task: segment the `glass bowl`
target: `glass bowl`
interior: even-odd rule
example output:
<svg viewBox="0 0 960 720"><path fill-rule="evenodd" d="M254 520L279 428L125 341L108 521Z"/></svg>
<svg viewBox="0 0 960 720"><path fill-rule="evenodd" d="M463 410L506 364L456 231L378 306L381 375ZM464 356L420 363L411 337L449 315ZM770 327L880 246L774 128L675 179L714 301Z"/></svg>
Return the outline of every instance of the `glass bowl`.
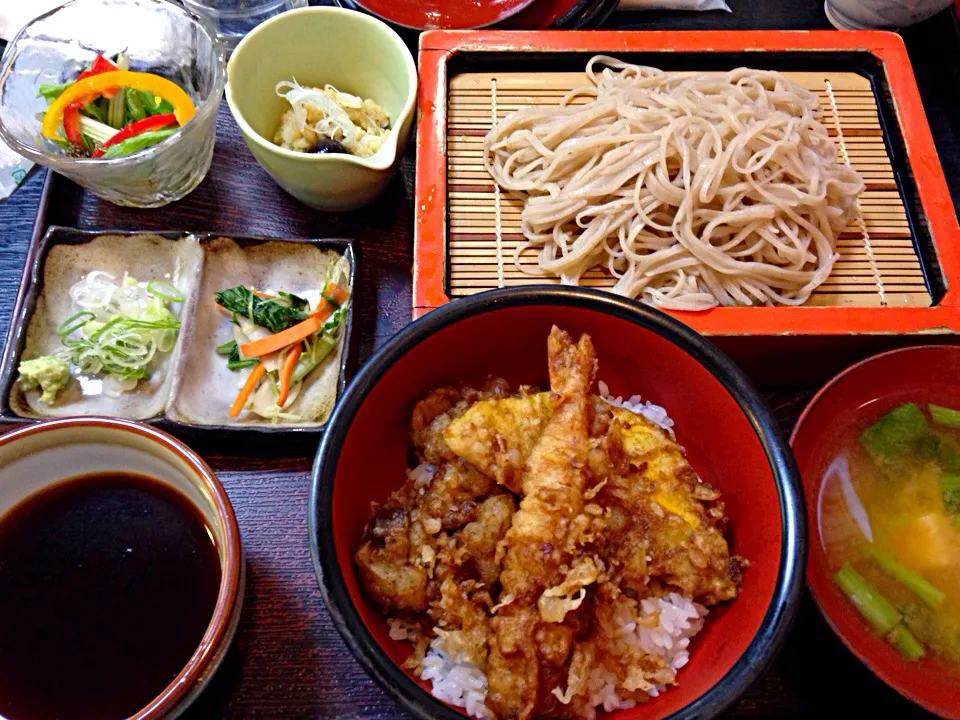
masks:
<svg viewBox="0 0 960 720"><path fill-rule="evenodd" d="M210 24L168 0L74 0L28 23L7 47L0 63L0 138L21 155L65 175L98 196L119 205L145 208L161 206L184 197L200 183L211 165L217 112L225 87L225 52ZM39 84L72 81L99 53L111 57L122 51L129 56L131 70L155 73L174 81L188 93L198 108L195 116L170 138L137 154L111 159L73 158L40 134L40 118L48 103L36 94Z"/></svg>

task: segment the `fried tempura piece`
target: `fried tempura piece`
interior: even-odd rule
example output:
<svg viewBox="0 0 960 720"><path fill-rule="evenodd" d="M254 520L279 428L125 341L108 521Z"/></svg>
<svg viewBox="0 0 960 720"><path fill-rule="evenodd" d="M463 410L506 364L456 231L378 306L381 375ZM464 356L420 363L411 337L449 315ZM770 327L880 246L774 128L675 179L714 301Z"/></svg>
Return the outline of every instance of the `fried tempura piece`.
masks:
<svg viewBox="0 0 960 720"><path fill-rule="evenodd" d="M521 503L504 540L506 551L501 579L503 597L513 598L492 621L493 634L488 662L488 705L501 720L531 718L545 686L561 675L573 646L574 631L561 625L567 614L580 606L572 597L565 600L555 594L548 597L546 619L537 604L543 592L560 585L574 593L582 591L582 584L563 585L574 558L568 543L571 524L583 509L588 453L588 396L598 365L590 337L584 335L576 345L568 334L554 327L547 342L553 413L533 447L520 476ZM577 564L576 577L590 578L583 562Z"/></svg>
<svg viewBox="0 0 960 720"><path fill-rule="evenodd" d="M435 602L430 614L442 629L438 631L438 636L434 645L445 652L453 662L467 662L481 667L485 664L488 652L489 618L485 601L489 599L488 594L479 591L477 583L473 581L458 583L449 577L442 583L439 601Z"/></svg>
<svg viewBox="0 0 960 720"><path fill-rule="evenodd" d="M386 609L422 612L439 593L439 585L447 577L457 575L460 567L471 558L459 550L456 537L449 537L443 533L476 524L487 495L496 487L495 481L458 458L437 466L423 465L410 473L407 483L376 511L367 526L354 558L362 583L374 600ZM495 547L509 525L509 514L505 520L503 510L497 515L497 507L490 507L484 520L497 528L476 528L471 531L478 545L492 542L494 548L486 550L486 569L489 574L495 573ZM482 536L496 530L500 531L494 540ZM512 515L513 501L509 497L506 501Z"/></svg>
<svg viewBox="0 0 960 720"><path fill-rule="evenodd" d="M663 429L624 409L614 408L614 418L622 426L623 451L632 471L615 479L599 493L597 501L610 509L605 556L615 558L624 587L640 593L649 591L650 581L709 605L737 597L742 571L742 560L731 556L723 532L725 521L718 493L699 478L686 459L684 451Z"/></svg>
<svg viewBox="0 0 960 720"><path fill-rule="evenodd" d="M388 610L420 611L428 609L428 574L423 567L410 562L410 540L411 518L408 509L388 501L369 522L364 533L364 538L356 552L354 558L363 586L377 604Z"/></svg>
<svg viewBox="0 0 960 720"><path fill-rule="evenodd" d="M510 395L509 383L502 379L493 379L481 390L469 387L459 389L447 387L435 390L415 405L411 423L411 437L420 461L436 464L446 460L454 460L457 456L448 446L443 434L452 421L463 415L474 403L504 398Z"/></svg>
<svg viewBox="0 0 960 720"><path fill-rule="evenodd" d="M497 557L497 547L509 529L515 509L515 504L512 496L508 494L501 494L489 498L483 502L479 509L476 520L465 526L459 535L459 545L465 552L465 565L472 565L476 575L485 586L492 587L497 581L501 571L501 563Z"/></svg>
<svg viewBox="0 0 960 720"><path fill-rule="evenodd" d="M597 368L596 354L589 336L583 335L577 345L567 333L554 327L548 339L549 374L555 410L529 455L520 480L522 499L505 541L507 548L501 580L504 592L524 602L535 603L542 591L563 581L560 568L572 558L565 552L568 525L582 510L588 447L587 406L589 390Z"/></svg>
<svg viewBox="0 0 960 720"><path fill-rule="evenodd" d="M451 450L503 485L515 492L519 492L519 472L554 411L548 392L529 395L477 402L461 416L451 422L444 432L443 437Z"/></svg>

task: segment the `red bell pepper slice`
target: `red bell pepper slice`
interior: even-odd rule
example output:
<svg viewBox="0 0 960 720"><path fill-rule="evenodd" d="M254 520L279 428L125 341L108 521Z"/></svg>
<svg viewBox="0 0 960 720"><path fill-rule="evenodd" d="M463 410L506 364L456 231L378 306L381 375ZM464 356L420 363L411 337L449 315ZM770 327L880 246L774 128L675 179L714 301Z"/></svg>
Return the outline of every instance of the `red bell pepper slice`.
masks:
<svg viewBox="0 0 960 720"><path fill-rule="evenodd" d="M109 60L98 54L90 67L81 73L76 79L78 81L88 77L106 72L118 70L117 66Z"/></svg>
<svg viewBox="0 0 960 720"><path fill-rule="evenodd" d="M93 159L102 156L106 149L123 141L148 131L158 129L177 124L177 119L175 113L168 113L146 117L127 126L111 137L105 142L92 154ZM66 118L66 109L64 117Z"/></svg>
<svg viewBox="0 0 960 720"><path fill-rule="evenodd" d="M74 101L65 107L63 115L63 125L64 133L67 139L71 144L82 146L83 142L80 130L80 109L84 107L85 103L78 101Z"/></svg>

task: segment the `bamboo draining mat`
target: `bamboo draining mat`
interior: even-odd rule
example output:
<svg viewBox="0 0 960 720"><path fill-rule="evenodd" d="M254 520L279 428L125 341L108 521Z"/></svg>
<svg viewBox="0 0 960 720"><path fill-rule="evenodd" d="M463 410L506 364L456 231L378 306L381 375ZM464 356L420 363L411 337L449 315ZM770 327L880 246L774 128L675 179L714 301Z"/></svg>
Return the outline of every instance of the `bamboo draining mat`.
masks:
<svg viewBox="0 0 960 720"><path fill-rule="evenodd" d="M567 91L588 82L584 73L462 73L450 79L448 90L447 155L448 207L448 287L452 298L499 287L502 262L503 286L550 282L558 280L526 274L516 268L513 259L514 249L523 242L519 219L523 201L497 189L482 163L483 138L492 126L494 107L498 118L527 105L556 105ZM840 257L830 277L806 303L811 306L879 307L929 307L931 302L884 141L873 90L868 79L851 72L820 73L788 72L787 76L818 94L824 115L822 120L867 184L860 200L860 215L841 236L837 247ZM604 271L592 270L581 283L586 286L611 287L615 280ZM537 268L536 254L530 251L520 258L525 268ZM502 255L497 254L497 197L498 191Z"/></svg>

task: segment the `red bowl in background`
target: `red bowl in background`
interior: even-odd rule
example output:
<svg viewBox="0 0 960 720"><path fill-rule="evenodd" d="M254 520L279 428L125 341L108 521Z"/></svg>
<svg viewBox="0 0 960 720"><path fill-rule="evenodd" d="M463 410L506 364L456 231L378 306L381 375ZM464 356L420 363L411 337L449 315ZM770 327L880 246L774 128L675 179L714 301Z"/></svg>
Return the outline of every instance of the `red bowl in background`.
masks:
<svg viewBox="0 0 960 720"><path fill-rule="evenodd" d="M484 382L490 375L506 377L511 383L547 385L546 337L554 323L574 334L589 333L596 346L602 378L615 396L638 394L666 408L675 421L677 437L700 476L723 491L732 534L732 551L751 560L739 599L711 612L706 626L693 643L690 662L679 674L679 686L641 706L608 715L619 720L671 717L711 717L726 708L760 675L778 651L792 621L802 586L805 545L803 510L794 462L769 412L741 372L709 342L674 319L641 304L606 293L576 288L530 286L489 292L456 301L434 311L397 334L360 370L329 421L314 466L310 505L310 540L322 594L336 625L360 663L405 708L421 719L461 720L461 713L436 700L398 666L409 652L407 645L390 640L383 614L367 600L358 584L351 558L370 514L371 502L382 501L403 484L409 456L409 420L414 403L437 386Z"/></svg>
<svg viewBox="0 0 960 720"><path fill-rule="evenodd" d="M535 0L485 0L481 3L474 0L352 0L361 8L391 23L416 30L433 29L465 29L487 27L507 19L529 6Z"/></svg>
<svg viewBox="0 0 960 720"><path fill-rule="evenodd" d="M819 530L818 513L823 474L837 449L838 430L868 424L895 407L910 401L920 404L944 402L944 395L956 396L960 388L960 347L947 345L902 348L871 357L841 372L818 392L801 415L791 438L791 443L801 475L807 510L809 545L807 581L816 602L828 622L847 647L881 679L904 696L931 711L948 718L960 718L960 671L949 669L929 658L917 663L907 663L890 644L873 632L845 596L835 587Z"/></svg>

